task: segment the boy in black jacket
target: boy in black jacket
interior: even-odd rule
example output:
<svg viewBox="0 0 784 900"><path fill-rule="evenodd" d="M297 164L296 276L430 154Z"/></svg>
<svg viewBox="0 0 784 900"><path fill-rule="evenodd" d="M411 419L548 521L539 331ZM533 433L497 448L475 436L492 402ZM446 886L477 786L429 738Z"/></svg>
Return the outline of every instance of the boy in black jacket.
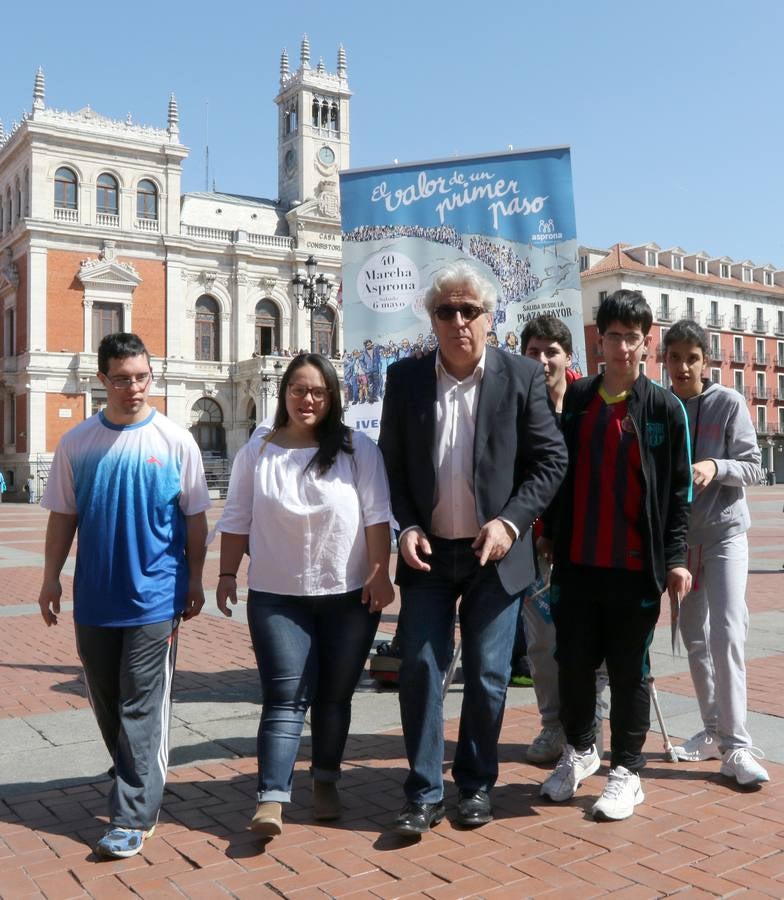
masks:
<svg viewBox="0 0 784 900"><path fill-rule="evenodd" d="M692 579L686 567L686 536L691 488L688 424L683 406L678 399L639 373L641 358L651 342L652 311L639 291L619 290L604 300L598 309L597 324L606 365L604 374L572 383L565 397L562 424L569 455L569 468L561 492L550 604L556 628L562 722L567 743L555 770L541 786L541 794L557 802L572 798L580 782L600 768L595 746L595 669L606 659L611 691L611 769L605 789L591 811L596 819L627 819L644 797L638 773L645 763L642 749L650 724L650 700L646 680L649 664L648 651L660 610L661 595L666 588L672 600L686 595Z"/></svg>

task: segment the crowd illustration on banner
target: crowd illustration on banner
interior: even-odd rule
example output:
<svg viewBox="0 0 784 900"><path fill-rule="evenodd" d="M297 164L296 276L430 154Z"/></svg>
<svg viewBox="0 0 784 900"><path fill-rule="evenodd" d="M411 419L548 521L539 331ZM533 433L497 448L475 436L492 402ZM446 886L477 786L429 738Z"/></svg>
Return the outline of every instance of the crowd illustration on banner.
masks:
<svg viewBox="0 0 784 900"><path fill-rule="evenodd" d="M508 304L523 301L540 288L542 281L532 270L530 258L518 255L512 247L481 235L471 235L466 248L463 236L450 226L427 227L412 225L368 225L357 227L343 234L344 241L362 242L376 240L392 240L404 237L417 238L453 247L464 252L486 265L494 273L500 288L497 308L494 315L494 327L506 321Z"/></svg>

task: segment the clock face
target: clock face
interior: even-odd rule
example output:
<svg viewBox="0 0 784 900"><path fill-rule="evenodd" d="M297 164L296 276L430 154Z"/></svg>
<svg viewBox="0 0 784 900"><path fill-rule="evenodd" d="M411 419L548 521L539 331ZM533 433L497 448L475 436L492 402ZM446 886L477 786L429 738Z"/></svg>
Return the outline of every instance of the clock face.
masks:
<svg viewBox="0 0 784 900"><path fill-rule="evenodd" d="M287 175L292 175L296 168L296 154L293 149L289 149L286 153L284 159L284 168Z"/></svg>
<svg viewBox="0 0 784 900"><path fill-rule="evenodd" d="M324 145L319 149L318 155L321 162L325 165L332 165L335 160L335 152L328 146Z"/></svg>

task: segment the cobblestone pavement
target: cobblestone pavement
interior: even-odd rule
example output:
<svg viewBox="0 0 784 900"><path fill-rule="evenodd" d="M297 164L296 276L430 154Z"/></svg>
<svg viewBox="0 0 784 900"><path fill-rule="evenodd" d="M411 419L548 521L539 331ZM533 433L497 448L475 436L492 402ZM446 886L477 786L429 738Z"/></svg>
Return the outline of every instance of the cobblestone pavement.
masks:
<svg viewBox="0 0 784 900"><path fill-rule="evenodd" d="M395 694L364 680L357 694L341 789L345 811L339 823L315 825L312 819L306 736L296 771L294 799L281 837L263 846L246 828L255 798L255 735L258 719L258 681L241 605L230 621L213 609L183 627L174 690L171 768L160 825L139 856L123 861L98 862L89 849L105 827L108 761L88 707L70 623L73 559L65 566L63 611L57 628L44 628L36 604L41 574L46 512L35 506L5 504L0 507L0 880L0 897L368 897L593 897L611 893L621 897L706 896L784 897L784 656L781 652L784 629L784 487L751 490L753 523L748 597L751 619L748 647L749 727L756 744L765 750L772 782L758 790L742 790L718 774L718 763L666 763L660 735L652 730L648 742L649 764L642 777L647 800L627 822L597 824L587 815L606 775L607 763L581 786L574 802L559 806L542 801L537 792L547 770L523 762L524 750L539 728L531 689L511 689L501 741L501 775L493 796L496 821L478 830L462 830L446 820L417 843L406 843L388 832L390 822L401 805L405 767ZM700 723L684 658L671 655L667 612L663 613L651 657L668 729L687 738ZM458 677L447 698L447 754L453 751L461 693ZM215 585L218 554L210 552L205 583ZM394 631L394 608L382 619L381 632ZM455 799L451 785L446 794L451 818Z"/></svg>

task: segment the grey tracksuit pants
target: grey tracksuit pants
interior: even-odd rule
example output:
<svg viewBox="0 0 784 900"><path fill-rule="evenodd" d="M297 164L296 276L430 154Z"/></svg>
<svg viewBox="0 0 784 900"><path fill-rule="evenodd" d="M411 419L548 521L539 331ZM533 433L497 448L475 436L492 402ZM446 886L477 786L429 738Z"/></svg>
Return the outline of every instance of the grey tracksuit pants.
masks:
<svg viewBox="0 0 784 900"><path fill-rule="evenodd" d="M111 825L148 830L155 825L162 800L168 761L168 741L171 688L176 656L178 619L134 627L98 627L75 624L77 649L84 668L89 699L104 741L114 764L114 782L109 799Z"/></svg>
<svg viewBox="0 0 784 900"><path fill-rule="evenodd" d="M737 748L751 746L751 739L746 729L747 705L744 647L748 629L748 612L745 596L748 567L748 551L747 534L743 532L705 544L690 547L690 569L697 586L683 600L680 612L680 630L688 655L690 670L705 729L708 734L718 738L719 749L723 752Z"/></svg>

